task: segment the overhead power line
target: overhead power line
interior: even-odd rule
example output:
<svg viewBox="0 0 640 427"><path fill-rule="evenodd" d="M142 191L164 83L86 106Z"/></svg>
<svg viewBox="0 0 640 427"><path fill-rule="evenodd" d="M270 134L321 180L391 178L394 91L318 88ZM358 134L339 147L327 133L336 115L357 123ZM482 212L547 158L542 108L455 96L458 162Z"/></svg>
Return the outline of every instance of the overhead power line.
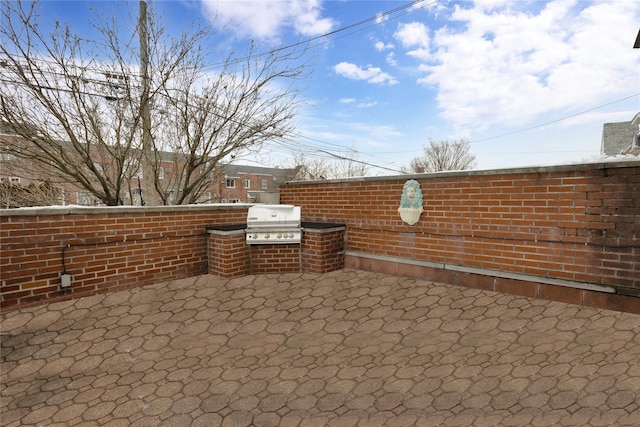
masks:
<svg viewBox="0 0 640 427"><path fill-rule="evenodd" d="M298 140L290 140L284 138L272 142L287 150L294 150L301 151L306 155L336 160L342 160L365 165L373 168L391 171L391 172L402 173L402 170L396 167L394 168L361 160L354 156L341 155L324 148L302 143ZM347 150L342 147L345 154L350 152L354 154L359 154L356 150Z"/></svg>
<svg viewBox="0 0 640 427"><path fill-rule="evenodd" d="M425 4L426 0L415 0L386 11L339 28L335 30L294 43L277 48L267 52L258 53L249 57L239 58L227 63L231 63L245 61L251 58L256 58L318 41L358 28L373 22L377 25L385 18L392 19L411 13L398 14L403 10L407 10L423 3L427 6L437 3L437 0ZM299 146L312 151L323 153L332 158L353 161L377 168L398 172L399 170L349 158L335 153L349 151L343 146L326 141L305 136L300 134L296 137L316 142L323 145L303 144L299 141L294 142ZM593 107L583 111L521 129L477 140L469 141L474 144L525 132L564 121L634 97L637 97L640 93L636 93L617 100ZM85 79L95 84L109 84L109 82L93 78ZM70 92L70 89L39 86L43 89ZM97 71L104 72L103 68L84 66L79 68L87 71L93 69ZM216 67L225 63L216 63L203 66L203 70ZM401 153L421 152L421 150L387 152L396 154ZM85 95L105 97L103 94L80 92ZM331 40L311 46L315 47L331 42ZM57 74L56 72L41 70L46 73ZM333 154L327 146L337 147L332 149ZM135 77L136 73L132 72L128 75ZM354 33L347 33L343 37L349 36ZM374 154L387 154L384 152L377 152ZM10 82L16 84L20 82Z"/></svg>
<svg viewBox="0 0 640 427"><path fill-rule="evenodd" d="M579 116L617 103L625 101L632 98L640 96L640 92L612 101L572 114L524 128L509 132L496 135L481 139L468 141L472 144L483 142L529 131L535 129L551 125L572 118L579 117ZM423 152L422 148L418 150L383 152L377 152L377 154L397 154Z"/></svg>
<svg viewBox="0 0 640 427"><path fill-rule="evenodd" d="M225 65L230 65L247 61L248 60L262 57L287 50L293 49L297 47L330 37L337 34L347 31L384 18L393 19L391 16L403 10L409 9L427 1L428 0L415 0L366 18L320 35L312 37L267 51L227 61L208 64L204 65L203 70L210 70ZM103 68L88 66L77 66L84 71L91 71L104 72ZM41 59L42 62L58 65L55 61L50 61L45 59ZM127 74L132 77L142 77L133 71ZM436 4L437 0L425 4L425 6ZM313 46L313 47L323 46L324 42ZM403 16L411 12L408 12L395 17Z"/></svg>
<svg viewBox="0 0 640 427"><path fill-rule="evenodd" d="M524 132L535 129L547 126L553 124L558 123L571 118L577 117L584 114L624 101L640 95L640 92L625 97L620 99L596 106L580 112L532 126L514 131L478 140L471 141L471 143L477 143L500 138L511 135Z"/></svg>
<svg viewBox="0 0 640 427"><path fill-rule="evenodd" d="M249 57L238 58L231 61L210 64L203 69L217 68L218 66L233 64L243 62L249 59L262 57L301 46L306 45L319 40L325 39L332 36L361 26L372 22L381 20L383 18L388 17L400 11L408 9L428 0L415 0L410 2L386 11L377 14L320 35L312 37L290 44L273 49L266 52L258 53ZM426 5L436 4L438 1L432 1ZM321 46L323 44L318 44L313 47Z"/></svg>

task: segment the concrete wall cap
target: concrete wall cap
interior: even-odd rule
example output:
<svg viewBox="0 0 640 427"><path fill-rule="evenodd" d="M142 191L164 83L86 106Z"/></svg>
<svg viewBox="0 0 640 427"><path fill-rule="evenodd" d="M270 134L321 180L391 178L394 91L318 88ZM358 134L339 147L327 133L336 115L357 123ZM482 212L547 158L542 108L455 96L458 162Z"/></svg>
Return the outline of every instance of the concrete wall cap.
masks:
<svg viewBox="0 0 640 427"><path fill-rule="evenodd" d="M372 177L359 177L321 180L307 181L291 181L283 184L283 186L292 185L303 185L364 182L371 182L382 181L415 179L456 177L467 176L471 177L476 176L483 176L513 174L530 173L551 173L571 171L597 170L632 167L640 167L640 156L635 160L615 160L565 165L522 167L498 169L456 171L416 174L387 175Z"/></svg>
<svg viewBox="0 0 640 427"><path fill-rule="evenodd" d="M166 213L181 212L229 210L245 210L254 204L242 203L229 203L225 204L208 204L186 205L156 206L97 206L99 207L74 205L62 206L30 207L11 209L0 209L0 217L21 216L65 215L108 214L137 213L151 213L162 212Z"/></svg>

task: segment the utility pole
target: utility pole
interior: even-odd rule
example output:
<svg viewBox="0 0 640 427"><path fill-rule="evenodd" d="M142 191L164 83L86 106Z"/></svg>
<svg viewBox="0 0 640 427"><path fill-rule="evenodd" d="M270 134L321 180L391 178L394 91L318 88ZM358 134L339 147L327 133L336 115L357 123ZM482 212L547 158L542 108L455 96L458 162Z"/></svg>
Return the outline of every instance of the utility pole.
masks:
<svg viewBox="0 0 640 427"><path fill-rule="evenodd" d="M150 102L149 98L150 94L150 88L148 70L148 42L147 19L147 4L145 0L140 0L139 7L139 28L140 50L140 73L142 77L141 110L142 116L142 155L141 159L142 163L143 183L141 198L142 204L155 205L153 168L151 164L152 146Z"/></svg>

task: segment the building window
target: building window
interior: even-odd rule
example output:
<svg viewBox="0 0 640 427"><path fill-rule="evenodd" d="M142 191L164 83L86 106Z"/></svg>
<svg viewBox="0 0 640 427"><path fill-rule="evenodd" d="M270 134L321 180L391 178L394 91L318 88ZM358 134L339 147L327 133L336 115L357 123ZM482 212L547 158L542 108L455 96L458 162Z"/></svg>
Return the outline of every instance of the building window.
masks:
<svg viewBox="0 0 640 427"><path fill-rule="evenodd" d="M199 196L197 200L197 203L210 203L211 201L211 193L209 192L205 192Z"/></svg>
<svg viewBox="0 0 640 427"><path fill-rule="evenodd" d="M93 205L93 200L92 196L89 192L79 191L76 194L76 196L77 204L80 205L89 206Z"/></svg>
<svg viewBox="0 0 640 427"><path fill-rule="evenodd" d="M158 179L164 179L164 176L165 172L163 167L159 167L158 170Z"/></svg>
<svg viewBox="0 0 640 427"><path fill-rule="evenodd" d="M10 180L11 183L14 184L20 184L20 178L18 177L11 177Z"/></svg>
<svg viewBox="0 0 640 427"><path fill-rule="evenodd" d="M140 188L134 188L133 190L132 188L133 198L133 204L136 206L140 206L144 205L144 193L142 189Z"/></svg>
<svg viewBox="0 0 640 427"><path fill-rule="evenodd" d="M262 189L265 190L268 188L268 181L266 179L262 179L261 186L262 184Z"/></svg>
<svg viewBox="0 0 640 427"><path fill-rule="evenodd" d="M249 189L250 187L250 180L248 179L243 179L243 186L245 189Z"/></svg>
<svg viewBox="0 0 640 427"><path fill-rule="evenodd" d="M235 179L226 179L226 187L229 188L235 188Z"/></svg>
<svg viewBox="0 0 640 427"><path fill-rule="evenodd" d="M10 161L17 160L17 157L13 154L9 153L10 149L8 145L3 145L0 149L0 160L5 161Z"/></svg>

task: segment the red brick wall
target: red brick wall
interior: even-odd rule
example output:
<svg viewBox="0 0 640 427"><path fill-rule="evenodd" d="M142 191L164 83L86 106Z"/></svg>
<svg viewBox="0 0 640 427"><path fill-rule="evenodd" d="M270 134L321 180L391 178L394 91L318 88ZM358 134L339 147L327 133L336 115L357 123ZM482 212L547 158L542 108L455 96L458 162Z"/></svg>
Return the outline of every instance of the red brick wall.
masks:
<svg viewBox="0 0 640 427"><path fill-rule="evenodd" d="M208 243L209 257L208 273L225 278L231 278L243 276L249 274L249 247L246 243L245 230L240 228L239 230L229 231L210 230Z"/></svg>
<svg viewBox="0 0 640 427"><path fill-rule="evenodd" d="M303 233L302 248L302 257L303 271L322 274L344 268L345 264L344 243L345 227L337 227L335 228L320 229L306 228Z"/></svg>
<svg viewBox="0 0 640 427"><path fill-rule="evenodd" d="M302 272L301 257L301 249L300 244L262 244L258 245L252 245L249 247L251 262L250 268L251 274L285 273L288 272Z"/></svg>
<svg viewBox="0 0 640 427"><path fill-rule="evenodd" d="M301 244L288 244L246 245L245 229L229 230L209 230L209 274L215 275L226 278L232 278L250 274L266 274L273 273L304 272L320 274L344 268L344 226L320 229L304 228Z"/></svg>
<svg viewBox="0 0 640 427"><path fill-rule="evenodd" d="M128 208L48 208L29 210L5 210L0 212L0 308L6 309L18 306L25 306L43 301L53 301L134 287L166 280L207 273L207 260L206 227L212 225L234 224L246 222L247 205L203 206ZM71 276L71 288L60 288L64 257L65 272Z"/></svg>
<svg viewBox="0 0 640 427"><path fill-rule="evenodd" d="M347 227L347 251L499 271L640 290L640 162L625 162L555 167L400 176L286 184L281 187L281 203L301 205L303 221L344 223ZM397 212L404 182L415 178L421 185L424 210L419 222L412 226L403 222Z"/></svg>
<svg viewBox="0 0 640 427"><path fill-rule="evenodd" d="M434 275L472 280L480 287L560 300L578 298L609 306L600 293L585 292L555 297L557 287L536 285L535 291L520 285L537 277L616 287L619 293L640 294L640 163L630 162L518 170L372 178L308 183L291 183L281 187L282 203L302 206L303 221L346 224L347 266L373 264L374 257L384 258L371 267L397 274L407 273L423 277L429 269ZM247 205L123 208L53 208L0 211L0 310L144 285L160 281L207 273L207 251L210 263L218 261L206 236L207 226L245 223ZM254 273L299 270L301 245L256 246L257 259L266 259L254 266ZM413 177L421 183L425 209L419 222L413 227L402 222L397 211L404 182ZM528 276L512 281L489 280L476 274L435 270L438 264ZM317 243L310 234L302 244L303 259L312 260L316 250L327 263L327 254L314 247L335 246L321 237ZM638 306L636 298L616 295L614 306ZM60 289L64 257L65 272L71 276L72 287ZM429 264L399 266L397 260L410 260ZM369 260L353 260L358 253L370 255Z"/></svg>

